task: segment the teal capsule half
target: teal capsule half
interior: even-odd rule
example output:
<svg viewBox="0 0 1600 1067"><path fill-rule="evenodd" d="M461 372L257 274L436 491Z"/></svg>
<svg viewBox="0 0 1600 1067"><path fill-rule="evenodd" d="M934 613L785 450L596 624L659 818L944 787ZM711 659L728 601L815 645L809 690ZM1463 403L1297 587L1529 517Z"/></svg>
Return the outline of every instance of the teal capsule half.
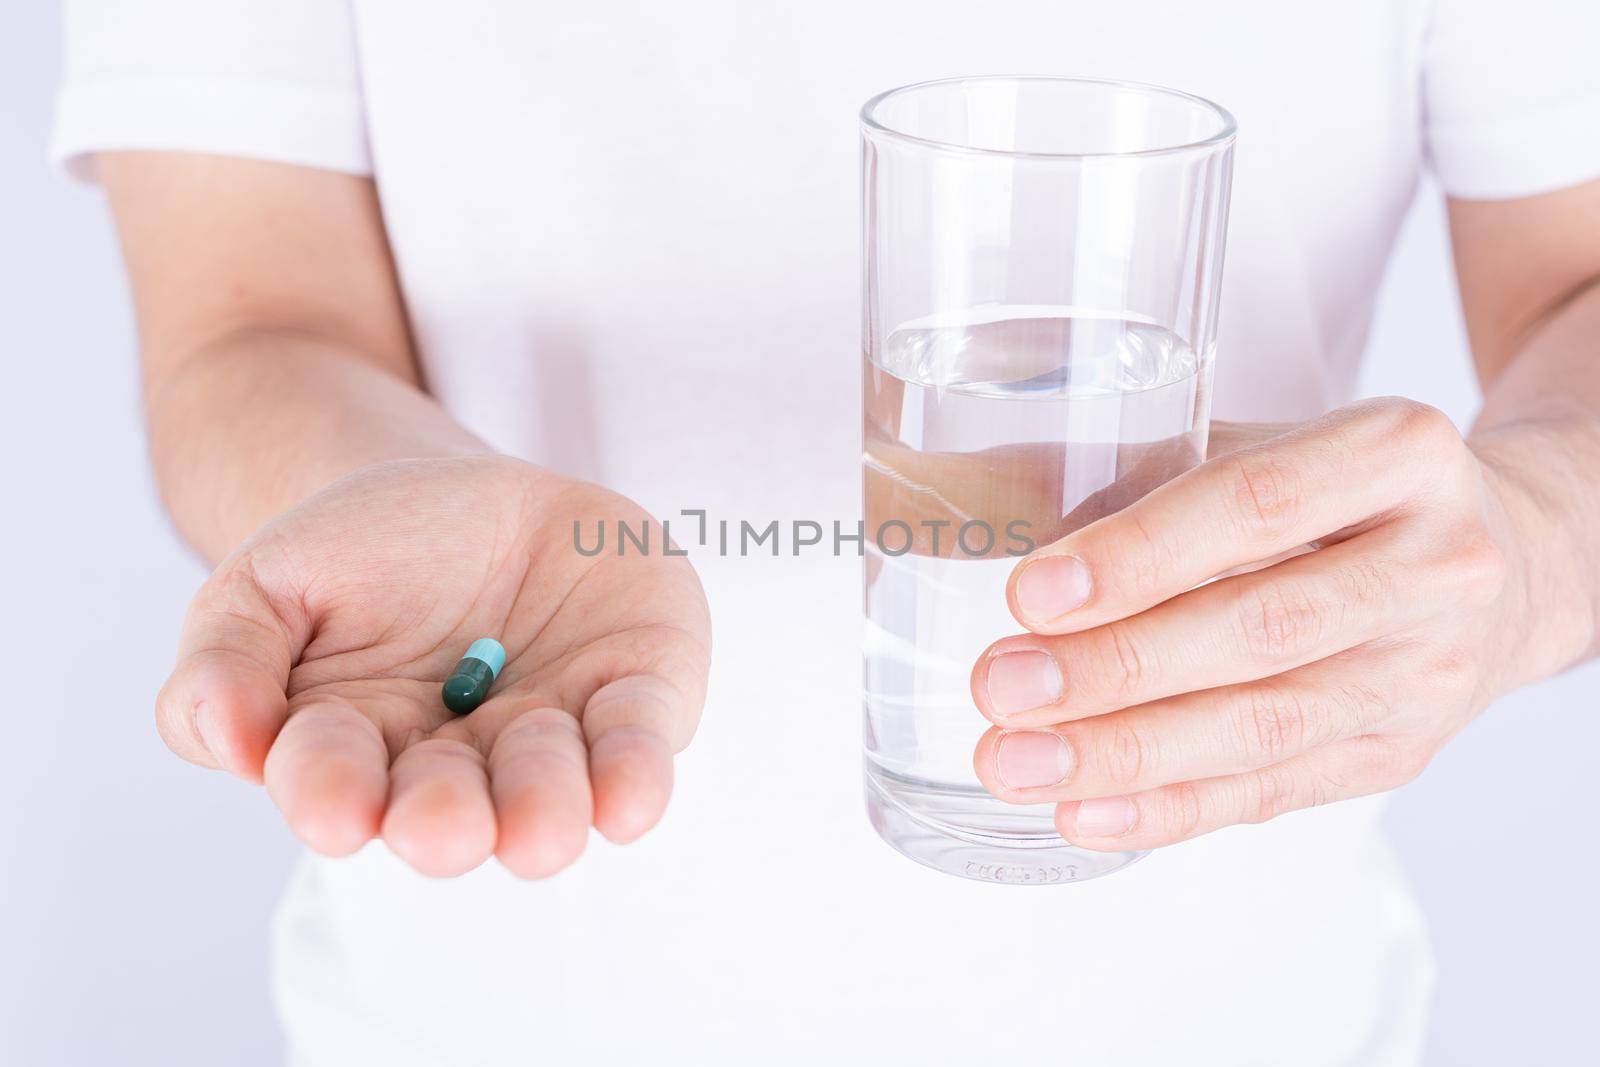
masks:
<svg viewBox="0 0 1600 1067"><path fill-rule="evenodd" d="M473 642L442 687L442 699L446 707L457 714L466 714L472 711L486 699L489 690L504 665L506 657L505 648L497 641L490 638L482 638Z"/></svg>

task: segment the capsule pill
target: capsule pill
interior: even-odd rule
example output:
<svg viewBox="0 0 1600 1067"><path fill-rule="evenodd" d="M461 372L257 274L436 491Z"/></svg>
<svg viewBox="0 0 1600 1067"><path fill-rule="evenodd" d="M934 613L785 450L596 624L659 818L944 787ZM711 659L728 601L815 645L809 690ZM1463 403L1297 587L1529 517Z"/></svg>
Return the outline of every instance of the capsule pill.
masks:
<svg viewBox="0 0 1600 1067"><path fill-rule="evenodd" d="M482 638L473 642L442 687L442 701L448 709L458 714L469 714L484 701L492 684L504 666L506 655L504 647L493 638Z"/></svg>

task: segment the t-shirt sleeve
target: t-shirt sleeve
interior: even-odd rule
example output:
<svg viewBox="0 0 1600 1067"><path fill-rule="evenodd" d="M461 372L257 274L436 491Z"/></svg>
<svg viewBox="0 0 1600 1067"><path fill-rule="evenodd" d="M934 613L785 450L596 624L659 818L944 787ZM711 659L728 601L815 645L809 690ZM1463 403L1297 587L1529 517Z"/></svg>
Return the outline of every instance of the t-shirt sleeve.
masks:
<svg viewBox="0 0 1600 1067"><path fill-rule="evenodd" d="M93 153L108 150L172 150L234 155L358 174L371 173L357 53L348 0L66 0L64 78L58 93L50 155L75 177L93 180Z"/></svg>
<svg viewBox="0 0 1600 1067"><path fill-rule="evenodd" d="M1600 0L1435 0L1423 52L1423 136L1432 169L1448 194L1465 199L1500 199L1534 195L1600 178Z"/></svg>

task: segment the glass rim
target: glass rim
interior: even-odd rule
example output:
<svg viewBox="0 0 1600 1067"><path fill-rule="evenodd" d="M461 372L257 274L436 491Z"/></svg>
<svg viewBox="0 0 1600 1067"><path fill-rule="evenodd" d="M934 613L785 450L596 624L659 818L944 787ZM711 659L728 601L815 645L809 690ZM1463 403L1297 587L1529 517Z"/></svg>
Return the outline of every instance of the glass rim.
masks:
<svg viewBox="0 0 1600 1067"><path fill-rule="evenodd" d="M1199 95L1157 84L1126 80L1091 78L1066 75L997 75L958 76L925 80L888 89L869 98L860 108L859 121L866 133L924 148L965 155L1067 161L1097 159L1142 158L1208 150L1222 146L1236 139L1237 121L1227 108ZM889 127L873 114L892 98L926 89L983 82L1048 83L1077 85L1128 90L1147 95L1175 98L1208 111L1220 121L1220 128L1210 136L1178 144L1126 151L1084 152L1063 152L988 148L920 136Z"/></svg>

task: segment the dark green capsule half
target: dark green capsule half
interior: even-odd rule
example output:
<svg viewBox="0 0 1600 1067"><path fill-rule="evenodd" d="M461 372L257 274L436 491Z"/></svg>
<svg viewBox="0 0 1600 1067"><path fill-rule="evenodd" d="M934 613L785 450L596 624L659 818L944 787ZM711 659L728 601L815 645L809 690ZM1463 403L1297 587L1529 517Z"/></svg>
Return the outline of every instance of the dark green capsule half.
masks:
<svg viewBox="0 0 1600 1067"><path fill-rule="evenodd" d="M505 651L498 642L486 637L474 642L442 687L442 701L448 709L458 714L468 714L484 701L505 661Z"/></svg>

